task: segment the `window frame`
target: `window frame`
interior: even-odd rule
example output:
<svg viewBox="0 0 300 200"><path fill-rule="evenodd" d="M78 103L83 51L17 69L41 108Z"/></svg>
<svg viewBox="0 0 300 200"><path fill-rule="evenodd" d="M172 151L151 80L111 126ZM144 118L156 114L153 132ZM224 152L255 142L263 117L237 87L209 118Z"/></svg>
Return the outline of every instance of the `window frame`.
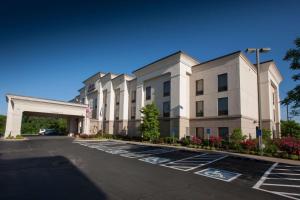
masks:
<svg viewBox="0 0 300 200"><path fill-rule="evenodd" d="M146 88L146 94L145 97L146 95L146 100L151 100L151 95L152 97L151 92L151 86L147 86ZM150 93L148 94L147 95L148 92ZM148 90L149 90L150 91L148 91Z"/></svg>
<svg viewBox="0 0 300 200"><path fill-rule="evenodd" d="M200 80L196 80L196 96L203 95L204 93L204 79L198 79ZM199 90L198 86L198 82L202 81L200 82L202 82L202 90Z"/></svg>
<svg viewBox="0 0 300 200"><path fill-rule="evenodd" d="M229 133L229 127L218 127L218 136L222 138L222 140L229 141L229 136L230 138ZM227 129L227 136L225 137L223 137L219 134L221 133L221 129Z"/></svg>
<svg viewBox="0 0 300 200"><path fill-rule="evenodd" d="M170 101L167 101L163 102L163 117L170 117L170 108L171 104L170 106ZM169 109L167 110L169 111L165 112L165 106L168 104Z"/></svg>
<svg viewBox="0 0 300 200"><path fill-rule="evenodd" d="M166 80L163 84L163 96L165 97L170 96L171 90L171 83L169 79L167 82ZM168 88L168 91L166 91L166 88Z"/></svg>
<svg viewBox="0 0 300 200"><path fill-rule="evenodd" d="M220 97L222 98L218 98L218 116L228 116L229 112L228 103L228 97ZM224 99L227 99L227 109L225 110L220 110L220 101Z"/></svg>
<svg viewBox="0 0 300 200"><path fill-rule="evenodd" d="M132 90L134 91L131 91L131 102L134 103L136 102L136 90Z"/></svg>
<svg viewBox="0 0 300 200"><path fill-rule="evenodd" d="M203 117L204 115L204 101L202 100L198 101L196 101L196 117ZM202 102L202 113L200 112L198 112L198 103L199 103Z"/></svg>
<svg viewBox="0 0 300 200"><path fill-rule="evenodd" d="M219 74L218 77L218 92L228 91L228 73L222 73L224 74ZM221 78L224 76L226 76L226 86L222 86L222 84L220 87Z"/></svg>

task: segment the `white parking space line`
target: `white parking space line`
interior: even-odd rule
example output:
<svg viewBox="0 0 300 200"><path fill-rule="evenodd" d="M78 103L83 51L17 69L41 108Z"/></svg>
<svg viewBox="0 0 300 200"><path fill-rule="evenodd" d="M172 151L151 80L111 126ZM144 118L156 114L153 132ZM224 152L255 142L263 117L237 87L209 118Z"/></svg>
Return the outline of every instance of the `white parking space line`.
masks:
<svg viewBox="0 0 300 200"><path fill-rule="evenodd" d="M300 182L296 182L300 180L300 173L295 173L300 170L296 170L293 168L299 169L300 166L286 165L281 165L277 163L274 163L264 174L261 178L253 187L255 189L270 193L271 193L282 196L288 198L298 200L300 200L300 190L296 188L300 188ZM295 188L295 192L287 192L284 190L288 188L290 190L292 189L290 188ZM280 172L278 173L273 171L278 171L276 170L283 171L285 172ZM287 182L283 182L285 181L289 181L289 184L283 184ZM283 183L279 183L281 179ZM272 182L275 181L277 182Z"/></svg>
<svg viewBox="0 0 300 200"><path fill-rule="evenodd" d="M121 156L129 158L139 158L153 155L158 154L168 153L174 151L178 151L174 149L153 149L151 150L142 151L138 152L134 152L125 154L121 154Z"/></svg>
<svg viewBox="0 0 300 200"><path fill-rule="evenodd" d="M188 171L193 170L200 167L204 166L225 158L228 157L221 154L209 154L205 153L205 154L198 155L174 161L168 163L162 164L160 165L166 167L183 171Z"/></svg>

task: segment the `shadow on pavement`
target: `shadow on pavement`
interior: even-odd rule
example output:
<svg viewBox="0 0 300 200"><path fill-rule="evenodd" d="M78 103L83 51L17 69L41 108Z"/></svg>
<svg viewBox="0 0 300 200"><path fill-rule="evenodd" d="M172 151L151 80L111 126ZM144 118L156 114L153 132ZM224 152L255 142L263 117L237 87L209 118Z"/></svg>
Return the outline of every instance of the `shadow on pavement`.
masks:
<svg viewBox="0 0 300 200"><path fill-rule="evenodd" d="M61 156L56 156L52 157L31 158L4 160L6 159L0 159L0 200L14 200L18 199L27 200L31 200L35 199L42 200L64 199L65 200L70 199L74 200L81 199L99 199L103 200L107 198L104 192L93 183L74 165L67 159Z"/></svg>

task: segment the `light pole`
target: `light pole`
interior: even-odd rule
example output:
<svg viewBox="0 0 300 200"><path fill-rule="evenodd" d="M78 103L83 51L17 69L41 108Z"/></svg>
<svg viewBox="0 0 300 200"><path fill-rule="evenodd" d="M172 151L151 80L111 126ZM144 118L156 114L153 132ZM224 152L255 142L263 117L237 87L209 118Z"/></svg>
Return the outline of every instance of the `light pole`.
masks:
<svg viewBox="0 0 300 200"><path fill-rule="evenodd" d="M259 120L258 127L259 144L259 148L261 151L262 147L262 122L261 105L261 97L260 80L260 53L265 53L270 51L272 49L268 48L247 48L246 51L248 53L252 53L256 52L256 56L257 74L257 81L258 99L258 122Z"/></svg>

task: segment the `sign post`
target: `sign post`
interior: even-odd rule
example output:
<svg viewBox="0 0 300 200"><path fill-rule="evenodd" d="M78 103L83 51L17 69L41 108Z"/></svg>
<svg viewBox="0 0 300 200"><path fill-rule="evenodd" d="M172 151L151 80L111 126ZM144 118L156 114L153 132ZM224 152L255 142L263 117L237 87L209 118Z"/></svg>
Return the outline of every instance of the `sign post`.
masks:
<svg viewBox="0 0 300 200"><path fill-rule="evenodd" d="M208 147L209 145L210 133L211 133L210 128L207 128L206 131L208 138Z"/></svg>

